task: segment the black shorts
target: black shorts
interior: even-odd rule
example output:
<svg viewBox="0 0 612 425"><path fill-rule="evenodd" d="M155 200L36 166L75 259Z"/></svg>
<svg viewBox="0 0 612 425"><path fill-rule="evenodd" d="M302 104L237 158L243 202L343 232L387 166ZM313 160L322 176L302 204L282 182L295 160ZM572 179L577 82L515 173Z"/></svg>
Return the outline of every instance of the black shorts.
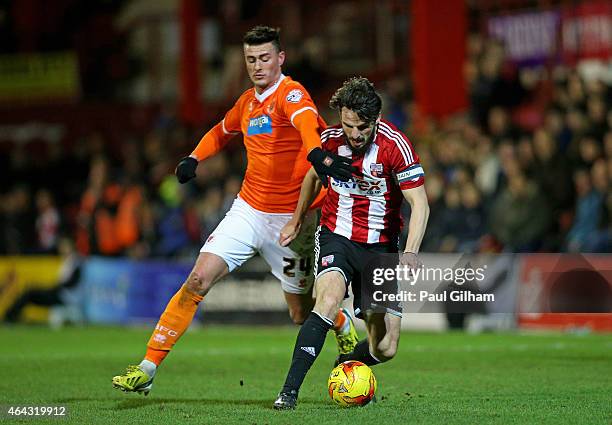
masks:
<svg viewBox="0 0 612 425"><path fill-rule="evenodd" d="M382 243L370 244L354 242L343 236L334 233L324 226L319 226L315 238L315 279L327 272L334 270L340 272L344 277L347 288L347 293L345 297L348 297L348 286L351 285L354 298L353 305L356 317L363 318L363 311L387 312L401 317L402 309L399 302L375 302L373 298L373 291L380 288L375 288L371 280L371 274L366 271L374 264L378 263L382 254L398 253L397 244L389 243ZM388 286L383 290L387 293L397 291L397 281L384 283Z"/></svg>

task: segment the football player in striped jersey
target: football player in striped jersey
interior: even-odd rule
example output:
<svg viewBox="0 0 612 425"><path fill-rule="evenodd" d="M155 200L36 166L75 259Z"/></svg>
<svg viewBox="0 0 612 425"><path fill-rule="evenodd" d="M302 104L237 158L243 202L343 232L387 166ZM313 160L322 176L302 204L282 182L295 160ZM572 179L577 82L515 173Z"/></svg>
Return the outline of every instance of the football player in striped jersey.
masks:
<svg viewBox="0 0 612 425"><path fill-rule="evenodd" d="M350 353L340 355L337 361L358 360L370 366L390 360L396 353L400 336L401 306L395 301L374 305L365 286L373 284L366 278L362 283L362 274L366 275L364 267L382 254L398 252L398 239L402 224L400 207L404 198L411 206L407 243L398 261L412 269L419 266L418 253L429 215L429 208L424 187L424 173L418 156L408 138L391 123L381 118L382 100L368 79L359 77L348 80L332 97L330 106L339 112L340 124L326 129L321 135L323 151L350 159L355 171L350 181L344 182L328 177L322 183L312 167L304 179L298 204L292 218L281 231L280 243L285 246L294 239L299 231L310 204L319 192L323 183L328 183L329 189L323 202L321 222L315 238L315 282L316 300L314 308L302 326L295 344L291 365L284 384L274 405L276 409L295 409L300 387L309 369L322 349L327 331L333 327L335 313L346 294L348 286L352 285L355 315L365 320L368 337L358 343Z"/></svg>

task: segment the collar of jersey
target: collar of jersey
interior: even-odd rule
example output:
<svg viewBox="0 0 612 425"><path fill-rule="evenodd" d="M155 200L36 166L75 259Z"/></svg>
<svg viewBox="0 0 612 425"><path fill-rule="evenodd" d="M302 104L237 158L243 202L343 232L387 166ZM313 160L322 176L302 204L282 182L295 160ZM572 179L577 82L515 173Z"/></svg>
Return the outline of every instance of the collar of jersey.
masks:
<svg viewBox="0 0 612 425"><path fill-rule="evenodd" d="M380 125L380 121L376 123L374 129L374 134L372 140L372 144L374 144L376 142L378 134L379 127Z"/></svg>
<svg viewBox="0 0 612 425"><path fill-rule="evenodd" d="M265 100L267 98L275 92L280 84L284 79L285 75L281 73L280 77L276 83L271 87L267 89L262 93L258 94L256 90L254 88L255 94L255 98L262 104Z"/></svg>

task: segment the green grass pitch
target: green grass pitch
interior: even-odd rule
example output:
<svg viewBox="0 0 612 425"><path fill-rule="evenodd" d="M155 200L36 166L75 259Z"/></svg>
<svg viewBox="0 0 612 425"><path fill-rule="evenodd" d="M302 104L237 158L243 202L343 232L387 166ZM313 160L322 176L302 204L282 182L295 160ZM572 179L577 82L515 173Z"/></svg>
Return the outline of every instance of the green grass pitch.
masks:
<svg viewBox="0 0 612 425"><path fill-rule="evenodd" d="M96 327L76 328L53 331L40 327L0 328L0 405L65 405L70 415L62 419L23 418L20 423L133 424L467 424L487 423L510 424L612 423L612 338L608 335L581 335L461 334L403 333L397 358L374 369L378 382L378 403L364 408L342 409L332 404L326 392L326 382L336 352L332 334L302 388L297 410L292 412L273 412L271 405L285 377L297 328L233 327L211 327L189 330L158 371L152 393L147 397L113 390L110 378L141 358L150 330Z"/></svg>

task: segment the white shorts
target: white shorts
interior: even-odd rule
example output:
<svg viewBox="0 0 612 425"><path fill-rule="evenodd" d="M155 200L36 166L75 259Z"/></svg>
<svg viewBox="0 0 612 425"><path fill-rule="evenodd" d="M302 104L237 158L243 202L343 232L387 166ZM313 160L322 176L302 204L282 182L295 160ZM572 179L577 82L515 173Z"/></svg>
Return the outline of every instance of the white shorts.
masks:
<svg viewBox="0 0 612 425"><path fill-rule="evenodd" d="M280 280L282 288L285 292L297 294L307 293L312 286L314 279L312 271L313 263L314 234L317 226L316 212L312 211L307 214L298 237L287 247L281 247L278 242L281 228L290 220L292 214L278 213L267 213L256 210L238 196L229 211L210 236L200 251L212 253L222 258L227 264L230 272L239 267L258 252L270 266L272 274Z"/></svg>

